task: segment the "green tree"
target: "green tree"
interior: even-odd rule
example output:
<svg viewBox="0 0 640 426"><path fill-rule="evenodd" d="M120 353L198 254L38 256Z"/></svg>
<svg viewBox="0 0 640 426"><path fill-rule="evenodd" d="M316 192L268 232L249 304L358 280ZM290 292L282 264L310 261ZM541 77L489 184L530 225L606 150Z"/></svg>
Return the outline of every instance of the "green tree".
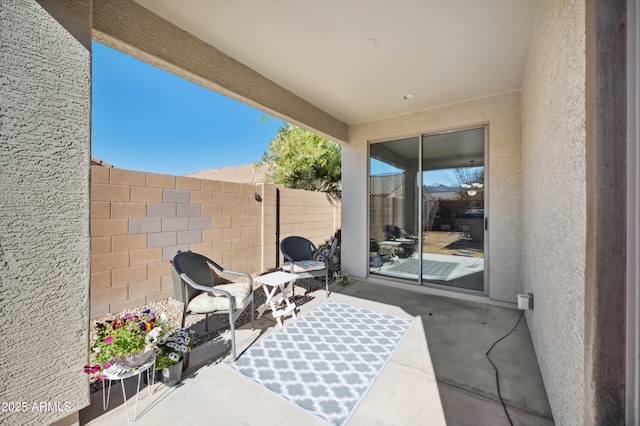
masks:
<svg viewBox="0 0 640 426"><path fill-rule="evenodd" d="M341 177L341 146L325 138L291 124L285 124L278 131L273 140L269 143L267 151L263 153L260 164L267 163L270 167L270 179L275 183L288 188L292 188L327 192L335 194L339 191L339 184Z"/></svg>

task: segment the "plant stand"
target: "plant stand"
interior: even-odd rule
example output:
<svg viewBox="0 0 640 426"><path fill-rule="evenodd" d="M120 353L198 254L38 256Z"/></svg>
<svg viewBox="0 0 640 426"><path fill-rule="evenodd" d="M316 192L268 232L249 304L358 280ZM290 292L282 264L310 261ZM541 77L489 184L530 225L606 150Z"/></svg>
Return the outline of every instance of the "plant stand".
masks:
<svg viewBox="0 0 640 426"><path fill-rule="evenodd" d="M140 380L142 373L147 372L148 390L149 395L153 394L154 378L154 374L151 373L155 371L155 355L152 358L140 366L132 369L131 368L125 369L115 364L106 370L104 371L105 381L103 384L103 410L107 410L109 404L111 389L111 382L115 380L120 380L121 384L126 415L129 423L135 422L137 411L137 406L140 387ZM124 384L124 379L137 376L138 381L134 405L133 418L129 416L127 399ZM108 388L108 392L105 396L105 391L106 381L109 381Z"/></svg>

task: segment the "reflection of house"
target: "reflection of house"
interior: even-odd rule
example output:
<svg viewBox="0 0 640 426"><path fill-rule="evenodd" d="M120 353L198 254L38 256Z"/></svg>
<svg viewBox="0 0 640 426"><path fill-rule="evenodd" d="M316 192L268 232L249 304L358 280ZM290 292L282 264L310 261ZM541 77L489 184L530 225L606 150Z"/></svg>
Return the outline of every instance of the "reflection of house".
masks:
<svg viewBox="0 0 640 426"><path fill-rule="evenodd" d="M450 201L455 200L459 200L461 196L459 191L453 191L446 187L430 188L423 186L423 199L424 207L422 221L423 226L422 232L435 230L442 231L448 231L459 230L452 224L444 224L451 225L442 227L438 221L439 218L449 215L453 205Z"/></svg>
<svg viewBox="0 0 640 426"><path fill-rule="evenodd" d="M92 156L91 159L91 165L106 167L112 167L114 166L97 158Z"/></svg>
<svg viewBox="0 0 640 426"><path fill-rule="evenodd" d="M437 211L428 230L439 231L450 231L467 233L472 240L477 241L482 240L483 228L483 203L480 201L456 200L441 200L438 204Z"/></svg>
<svg viewBox="0 0 640 426"><path fill-rule="evenodd" d="M192 173L185 175L185 176L203 179L209 179L213 180L231 182L252 184L265 183L269 182L268 176L269 168L268 164L262 164L258 166L251 164L234 166L210 169Z"/></svg>
<svg viewBox="0 0 640 426"><path fill-rule="evenodd" d="M88 404L87 378L78 373L86 360L90 265L89 193L92 38L209 88L342 143L342 270L363 279L369 274L368 210L369 152L372 142L435 134L481 126L488 128L486 146L489 277L487 298L513 302L517 293L533 293L536 301L526 317L556 424L618 424L639 422L639 273L637 266L639 236L637 109L638 13L636 1L598 2L549 0L468 2L461 9L456 2L404 2L401 10L395 2L284 2L282 7L271 2L214 2L184 2L133 0L57 2L28 0L2 2L2 82L0 141L1 226L0 267L3 289L1 334L13 352L2 360L1 370L13 372L4 382L7 400L71 401L73 412ZM29 423L46 424L72 413L9 413L9 422L36 415ZM33 314L34 306L47 308L47 322ZM47 366L47 386L42 386L42 365ZM454 28L455 37L442 37L442 32Z"/></svg>
<svg viewBox="0 0 640 426"><path fill-rule="evenodd" d="M484 215L484 201L481 195L474 197L468 197L460 190L453 190L447 187L431 189L424 187L423 192L424 200L432 206L429 210L429 220L424 222L424 231L445 231L470 232L467 226L471 221L479 219L479 223L481 223ZM478 226L478 231L481 231L482 226Z"/></svg>

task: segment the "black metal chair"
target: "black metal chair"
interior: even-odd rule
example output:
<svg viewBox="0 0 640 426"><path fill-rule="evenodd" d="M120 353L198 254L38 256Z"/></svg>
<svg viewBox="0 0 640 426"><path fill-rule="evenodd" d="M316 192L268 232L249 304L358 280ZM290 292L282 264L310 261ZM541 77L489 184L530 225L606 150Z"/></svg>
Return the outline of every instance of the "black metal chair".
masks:
<svg viewBox="0 0 640 426"><path fill-rule="evenodd" d="M233 361L236 362L235 329L235 322L248 306L251 305L251 321L252 331L254 327L254 308L253 279L249 274L225 269L210 259L200 254L189 252L178 252L173 260L172 270L176 299L184 303L182 322L182 327L184 327L187 314L206 314L205 330L208 331L208 322L210 314L228 314L231 334L232 354ZM234 277L242 277L246 279L242 281L230 281L222 275Z"/></svg>
<svg viewBox="0 0 640 426"><path fill-rule="evenodd" d="M402 242L400 246L401 250L395 253L398 257L403 258L411 257L418 243L419 237L415 235L408 234L405 230L394 225L389 224L383 227L387 240L392 241L397 241Z"/></svg>
<svg viewBox="0 0 640 426"><path fill-rule="evenodd" d="M297 236L290 236L283 239L280 244L280 250L285 260L281 270L295 274L302 278L309 278L324 277L325 281L326 295L329 296L329 260L333 253L338 240L334 240L328 254L326 254L316 248L316 246L309 240L303 237ZM311 287L309 286L306 293L308 293Z"/></svg>

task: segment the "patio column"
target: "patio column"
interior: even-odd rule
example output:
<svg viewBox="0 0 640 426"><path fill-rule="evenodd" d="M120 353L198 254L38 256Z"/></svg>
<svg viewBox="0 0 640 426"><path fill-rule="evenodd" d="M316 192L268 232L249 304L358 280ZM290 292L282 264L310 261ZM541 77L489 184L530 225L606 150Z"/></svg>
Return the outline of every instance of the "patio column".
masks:
<svg viewBox="0 0 640 426"><path fill-rule="evenodd" d="M0 352L0 395L9 405L0 412L0 424L50 424L61 419L67 424L77 422L79 410L89 404L88 379L82 368L87 363L89 311L89 201L91 78L91 0L2 0L0 8L0 162L0 297L0 334L2 341Z"/></svg>
<svg viewBox="0 0 640 426"><path fill-rule="evenodd" d="M585 425L623 425L625 421L625 381L626 223L626 5L624 0L610 1L586 0L586 163L587 225L585 287Z"/></svg>

